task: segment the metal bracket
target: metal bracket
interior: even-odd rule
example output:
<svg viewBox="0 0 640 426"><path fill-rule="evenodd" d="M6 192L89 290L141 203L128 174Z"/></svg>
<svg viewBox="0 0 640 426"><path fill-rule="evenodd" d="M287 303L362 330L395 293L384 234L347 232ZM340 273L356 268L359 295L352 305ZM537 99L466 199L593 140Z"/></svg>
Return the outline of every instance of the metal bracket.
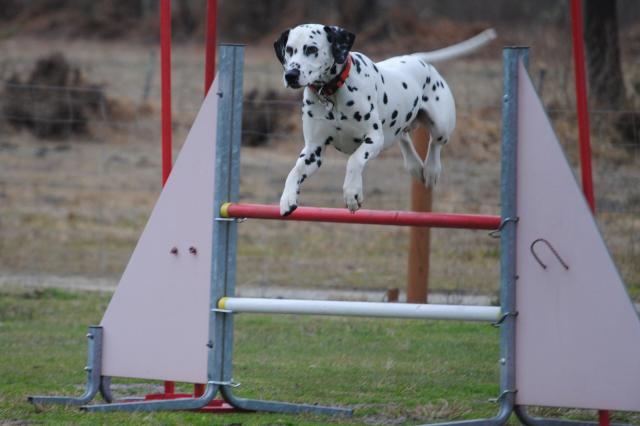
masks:
<svg viewBox="0 0 640 426"><path fill-rule="evenodd" d="M513 390L506 389L508 390L503 391L497 398L493 398L489 399L489 402L494 403L498 403L502 401L509 393L513 393L513 394L517 393L517 390L513 389Z"/></svg>
<svg viewBox="0 0 640 426"><path fill-rule="evenodd" d="M507 317L511 316L515 318L516 317L518 316L518 311L514 311L516 312L507 312L501 315L499 319L496 321L490 324L494 327L500 327Z"/></svg>
<svg viewBox="0 0 640 426"><path fill-rule="evenodd" d="M224 313L230 314L234 313L234 311L227 309L213 308L212 307L211 312Z"/></svg>
<svg viewBox="0 0 640 426"><path fill-rule="evenodd" d="M512 222L516 223L519 221L519 217L508 217L504 219L503 219L497 229L490 232L489 231L489 236L493 238L498 238L500 237L500 233L504 227L508 222Z"/></svg>
<svg viewBox="0 0 640 426"><path fill-rule="evenodd" d="M232 222L241 223L246 221L248 219L246 218L229 218L219 217L215 217L214 219L215 221L224 222Z"/></svg>

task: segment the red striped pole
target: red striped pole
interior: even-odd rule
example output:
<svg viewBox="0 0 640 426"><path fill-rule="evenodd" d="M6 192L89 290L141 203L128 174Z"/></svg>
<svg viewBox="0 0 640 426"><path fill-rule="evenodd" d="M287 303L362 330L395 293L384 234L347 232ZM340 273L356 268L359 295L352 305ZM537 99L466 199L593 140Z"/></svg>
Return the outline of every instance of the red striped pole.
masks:
<svg viewBox="0 0 640 426"><path fill-rule="evenodd" d="M248 218L277 220L364 224L448 228L494 230L499 228L501 220L500 216L464 214L438 213L401 211L369 210L362 210L352 213L348 209L309 207L298 207L292 214L284 217L280 215L279 206L273 205L225 203L221 206L220 215L224 218Z"/></svg>

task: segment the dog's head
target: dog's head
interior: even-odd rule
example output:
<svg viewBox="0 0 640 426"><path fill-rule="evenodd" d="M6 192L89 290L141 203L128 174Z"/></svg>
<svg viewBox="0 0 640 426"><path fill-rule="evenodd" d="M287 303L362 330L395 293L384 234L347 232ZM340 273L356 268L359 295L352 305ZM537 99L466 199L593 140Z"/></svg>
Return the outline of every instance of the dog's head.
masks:
<svg viewBox="0 0 640 426"><path fill-rule="evenodd" d="M325 26L317 24L305 24L286 30L274 44L276 55L284 69L284 85L295 89L309 85L326 83L340 71L340 65L345 63L355 39L355 35L337 26Z"/></svg>

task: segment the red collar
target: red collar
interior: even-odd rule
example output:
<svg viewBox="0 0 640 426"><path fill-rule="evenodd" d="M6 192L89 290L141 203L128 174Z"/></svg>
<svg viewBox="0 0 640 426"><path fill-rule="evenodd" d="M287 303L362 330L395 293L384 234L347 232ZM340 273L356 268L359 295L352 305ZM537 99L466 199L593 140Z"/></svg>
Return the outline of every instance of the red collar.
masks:
<svg viewBox="0 0 640 426"><path fill-rule="evenodd" d="M325 96L330 96L334 94L339 89L343 86L347 78L348 78L352 63L351 55L349 54L346 62L343 69L340 74L335 77L330 81L319 88L313 85L309 86L314 92L320 95Z"/></svg>

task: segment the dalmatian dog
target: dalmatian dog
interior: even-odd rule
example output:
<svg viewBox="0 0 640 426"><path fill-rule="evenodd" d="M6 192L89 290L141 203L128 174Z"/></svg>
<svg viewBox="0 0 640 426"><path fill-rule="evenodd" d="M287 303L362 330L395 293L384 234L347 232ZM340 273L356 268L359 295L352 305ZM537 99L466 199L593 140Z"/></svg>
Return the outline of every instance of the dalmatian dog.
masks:
<svg viewBox="0 0 640 426"><path fill-rule="evenodd" d="M313 24L305 24L286 30L274 44L275 52L284 69L284 86L294 89L304 88L302 112L304 147L286 180L280 203L280 213L284 216L291 214L298 207L298 196L301 184L321 167L324 151L330 145L348 156L343 192L346 207L352 212L357 211L363 204L363 172L367 163L377 157L381 151L399 141L405 167L411 175L429 187L434 187L442 170L440 156L442 148L450 139L456 125L455 102L448 85L435 68L424 60L426 55L420 53L394 57L376 63L363 54L351 51L356 36L341 27ZM424 162L417 153L408 133L419 125L425 126L430 134L428 153Z"/></svg>

